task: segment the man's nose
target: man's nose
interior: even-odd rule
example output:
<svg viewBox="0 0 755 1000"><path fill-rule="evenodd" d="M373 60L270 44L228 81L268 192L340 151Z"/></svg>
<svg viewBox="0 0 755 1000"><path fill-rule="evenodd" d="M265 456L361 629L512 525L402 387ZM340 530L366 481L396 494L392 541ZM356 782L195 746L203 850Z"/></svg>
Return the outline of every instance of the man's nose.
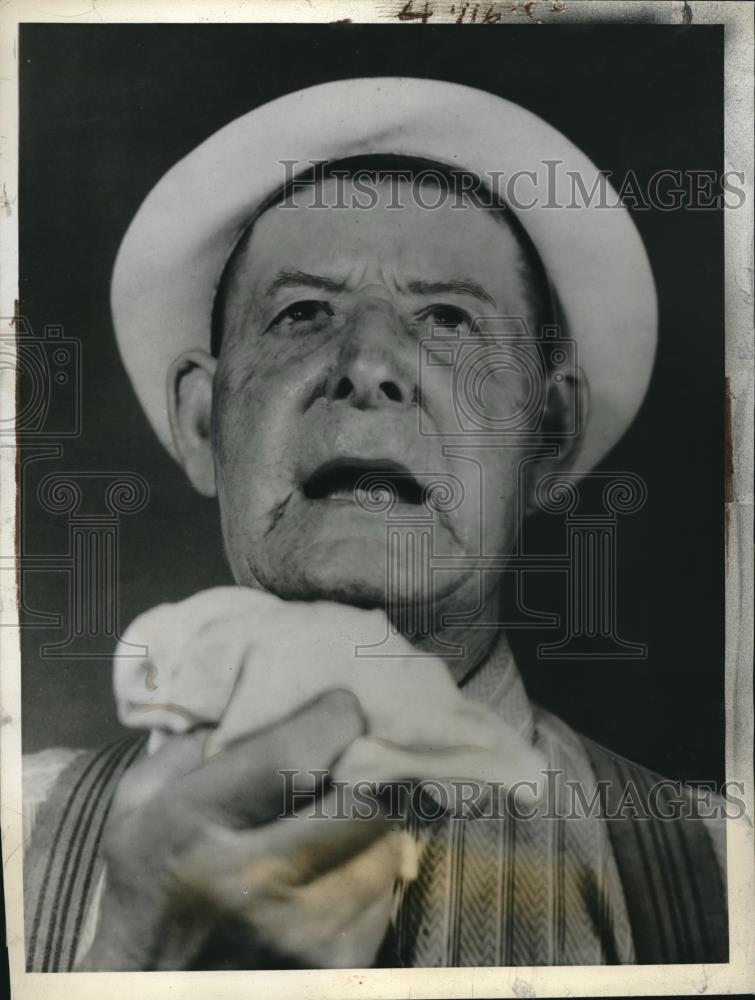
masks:
<svg viewBox="0 0 755 1000"><path fill-rule="evenodd" d="M413 367L416 360L395 308L386 301L374 301L357 308L345 326L335 365L327 384L327 397L333 401L344 401L359 409L382 408L386 406L411 404L416 396L416 383Z"/></svg>

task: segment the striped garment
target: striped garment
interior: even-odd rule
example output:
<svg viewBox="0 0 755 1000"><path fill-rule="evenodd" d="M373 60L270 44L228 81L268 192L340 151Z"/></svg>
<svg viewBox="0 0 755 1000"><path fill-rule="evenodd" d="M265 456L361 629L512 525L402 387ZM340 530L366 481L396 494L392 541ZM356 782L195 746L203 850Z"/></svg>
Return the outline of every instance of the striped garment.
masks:
<svg viewBox="0 0 755 1000"><path fill-rule="evenodd" d="M555 781L552 811L557 818L444 818L428 821L411 814L407 827L423 848L418 878L400 891L396 919L376 964L413 967L570 965L663 961L720 960L726 949L725 902L718 873L714 872L719 900L698 901L691 896L697 873L683 870L677 853L693 851L724 871L720 842L715 856L706 832L664 829L641 874L635 851L650 834L647 824L631 842L623 859L615 857L616 838L603 818L585 813L573 818L574 802L565 800L565 781ZM39 815L25 859L27 962L30 971L69 971L86 951L96 926L98 896L103 884L104 865L98 849L109 803L119 777L144 744L141 738L119 742L96 752L58 751L48 751L25 759L25 814L31 830L34 812ZM504 641L462 687L466 696L483 702L545 754L549 769L580 785L588 803L596 790L595 761L603 768L603 748L591 756L590 744L554 716L531 705L508 648ZM631 774L653 775L630 763ZM644 911L649 897L656 911ZM55 780L64 768L67 780Z"/></svg>
<svg viewBox="0 0 755 1000"><path fill-rule="evenodd" d="M24 902L27 970L32 971L72 971L76 960L86 952L96 925L96 911L92 909L102 888L104 869L100 848L103 830L113 793L121 776L145 743L144 737L125 739L92 752L77 753L72 760L67 750L60 780L50 784L51 761L48 751L42 780L38 769L25 767L24 783L36 796L25 799L24 820L29 835L24 860ZM44 800L39 799L40 784L46 792Z"/></svg>
<svg viewBox="0 0 755 1000"><path fill-rule="evenodd" d="M407 966L434 967L463 966L513 966L626 963L635 961L631 929L606 824L598 818L518 820L514 818L445 818L424 823L413 815L410 828L424 845L419 878L407 887L397 919L396 948L398 963ZM483 702L544 752L549 770L560 770L570 779L580 781L589 800L595 790L595 778L580 737L553 716L531 706L508 648L500 646L463 687L467 696ZM554 813L569 814L562 781L557 783Z"/></svg>

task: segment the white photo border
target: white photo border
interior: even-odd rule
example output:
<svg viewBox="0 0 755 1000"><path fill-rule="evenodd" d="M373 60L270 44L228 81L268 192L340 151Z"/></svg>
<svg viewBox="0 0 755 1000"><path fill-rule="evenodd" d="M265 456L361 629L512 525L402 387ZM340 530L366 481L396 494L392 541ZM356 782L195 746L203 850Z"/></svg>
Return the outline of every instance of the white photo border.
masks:
<svg viewBox="0 0 755 1000"><path fill-rule="evenodd" d="M731 950L729 963L712 965L498 968L399 969L144 973L25 973L23 934L21 746L21 675L16 572L0 573L0 599L10 628L0 628L0 803L8 942L13 1000L116 997L167 998L307 998L403 998L619 996L747 993L755 989L755 955L751 946L755 922L755 842L753 834L753 411L753 106L753 6L751 2L670 2L650 0L533 0L526 2L479 0L479 11L497 10L502 31L509 24L646 24L724 24L725 168L744 174L745 202L738 209L724 209L725 247L725 358L732 471L726 497L726 778L744 784L747 812L743 821L728 824L728 892ZM404 19L402 12L430 12L432 24L457 22L463 3L447 0L367 0L51 0L12 0L0 9L0 316L4 325L15 315L18 296L18 31L19 23L275 22L326 23L346 19L356 23L382 23L421 32L422 18ZM0 556L12 559L16 543L16 455L14 447L0 448ZM16 403L11 393L0 395L0 420L13 420Z"/></svg>

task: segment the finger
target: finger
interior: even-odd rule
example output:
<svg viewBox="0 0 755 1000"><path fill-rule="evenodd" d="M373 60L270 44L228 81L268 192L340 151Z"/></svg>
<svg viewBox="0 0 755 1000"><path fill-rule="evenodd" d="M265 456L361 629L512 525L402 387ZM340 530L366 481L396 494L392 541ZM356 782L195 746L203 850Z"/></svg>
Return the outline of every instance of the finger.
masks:
<svg viewBox="0 0 755 1000"><path fill-rule="evenodd" d="M254 851L258 858L255 876L264 881L266 869L276 869L276 877L291 884L300 884L319 877L329 869L343 864L386 835L399 829L399 821L389 820L384 812L378 809L375 816L369 820L354 818L348 805L336 802L334 795L330 794L323 799L321 813L318 809L310 815L289 817L255 831Z"/></svg>
<svg viewBox="0 0 755 1000"><path fill-rule="evenodd" d="M266 878L255 879L231 851L219 862L203 866L198 862L193 879L182 865L181 884L185 891L174 899L174 926L161 936L159 968L185 967L186 956L196 951L196 942L215 920L218 928L234 921L247 930L241 934L244 952L251 955L260 950L279 955L282 962L291 954L307 966L368 965L381 942L394 908L394 885L405 870L406 847L415 848L407 834L390 833L380 837L343 864L302 885L290 884L270 867ZM247 845L255 834L243 834Z"/></svg>
<svg viewBox="0 0 755 1000"><path fill-rule="evenodd" d="M321 789L325 774L352 741L365 731L365 722L358 701L350 692L339 690L326 693L288 718L266 730L227 747L181 781L177 792L184 801L224 825L246 828L268 822L285 810L284 793L291 790L291 782L286 783L284 772L296 774L314 791Z"/></svg>
<svg viewBox="0 0 755 1000"><path fill-rule="evenodd" d="M248 914L270 942L285 951L295 949L316 964L323 967L367 966L371 964L385 934L394 906L394 888L402 870L403 854L403 835L389 833L346 862L303 887L293 889L282 899L278 893L257 893Z"/></svg>
<svg viewBox="0 0 755 1000"><path fill-rule="evenodd" d="M546 764L540 752L523 740L504 740L495 748L451 747L443 750L423 751L408 750L364 735L356 739L346 750L334 767L333 779L353 785L362 782L378 784L404 780L465 781L479 782L483 785L500 782L509 787L520 782L542 783L542 772Z"/></svg>
<svg viewBox="0 0 755 1000"><path fill-rule="evenodd" d="M144 752L137 757L120 780L113 801L111 814L132 813L156 797L166 788L172 786L176 781L200 767L203 762L203 743L206 732L199 730L189 734L172 736L166 742L155 754L149 756Z"/></svg>
<svg viewBox="0 0 755 1000"><path fill-rule="evenodd" d="M292 887L304 885L320 877L326 872L348 862L381 838L400 829L399 822L389 820L380 812L370 820L347 818L332 818L336 813L335 795L331 792L323 801L324 811L317 810L311 815L296 815L240 832L214 827L217 836L205 838L186 854L176 875L183 891L215 898L218 893L227 900L243 901L242 894L253 894L262 889L285 896ZM414 877L417 864L416 850L410 837L405 845L402 870L407 877Z"/></svg>

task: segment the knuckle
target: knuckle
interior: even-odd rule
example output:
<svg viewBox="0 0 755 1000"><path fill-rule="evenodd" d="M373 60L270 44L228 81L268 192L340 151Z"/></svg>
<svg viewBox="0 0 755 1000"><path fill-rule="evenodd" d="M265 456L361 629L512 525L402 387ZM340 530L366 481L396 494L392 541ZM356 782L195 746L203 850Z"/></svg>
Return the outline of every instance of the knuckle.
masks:
<svg viewBox="0 0 755 1000"><path fill-rule="evenodd" d="M334 688L322 695L317 704L320 712L324 717L323 722L324 726L332 726L333 737L341 742L345 740L351 741L368 730L367 721L361 703L353 692L345 688Z"/></svg>
<svg viewBox="0 0 755 1000"><path fill-rule="evenodd" d="M161 865L163 860L182 852L197 837L199 824L198 819L181 796L175 794L165 794L159 801L152 800L131 811L120 810L111 814L107 821L103 835L103 850L108 864L128 869L153 870Z"/></svg>

